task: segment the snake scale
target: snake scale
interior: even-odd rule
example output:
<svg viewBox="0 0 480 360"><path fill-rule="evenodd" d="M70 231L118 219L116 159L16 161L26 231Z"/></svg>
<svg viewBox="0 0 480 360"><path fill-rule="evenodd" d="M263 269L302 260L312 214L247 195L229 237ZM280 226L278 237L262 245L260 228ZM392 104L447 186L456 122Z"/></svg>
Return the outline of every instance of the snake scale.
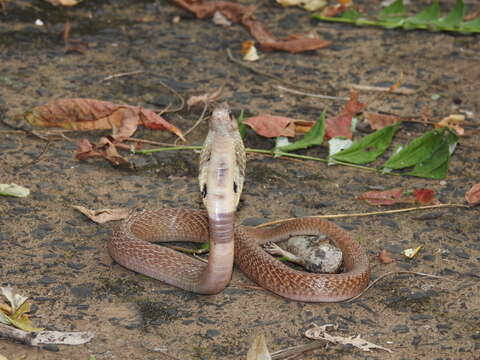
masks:
<svg viewBox="0 0 480 360"><path fill-rule="evenodd" d="M224 102L215 108L209 123L209 130L200 156L199 175L200 192L207 211L187 209L134 210L113 233L108 242L108 252L115 261L127 268L189 291L205 294L215 294L223 290L228 284L232 274L234 262L246 276L261 286L283 297L293 300L311 302L334 302L348 299L358 294L368 285L370 274L368 258L362 247L343 229L331 222L315 218L300 218L288 221L271 228L253 228L235 224L235 212L243 188L246 158L243 144L235 119L230 115L228 105ZM326 234L342 252L344 272L337 274L314 274L295 270L273 258L262 249L261 245L269 241L277 242L296 235L315 235ZM171 241L210 242L208 264L154 243Z"/></svg>

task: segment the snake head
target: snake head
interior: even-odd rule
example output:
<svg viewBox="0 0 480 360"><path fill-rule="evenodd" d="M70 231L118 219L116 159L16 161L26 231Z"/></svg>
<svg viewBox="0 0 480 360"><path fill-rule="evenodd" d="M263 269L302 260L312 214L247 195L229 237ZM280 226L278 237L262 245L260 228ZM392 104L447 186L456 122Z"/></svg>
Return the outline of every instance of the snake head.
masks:
<svg viewBox="0 0 480 360"><path fill-rule="evenodd" d="M229 107L227 103L221 103L214 110L210 119L209 126L209 131L204 144L200 158L199 184L204 204L211 220L223 218L227 215L232 218L238 204L243 187L245 166L246 161L243 143L239 133L237 124L235 118L230 115Z"/></svg>

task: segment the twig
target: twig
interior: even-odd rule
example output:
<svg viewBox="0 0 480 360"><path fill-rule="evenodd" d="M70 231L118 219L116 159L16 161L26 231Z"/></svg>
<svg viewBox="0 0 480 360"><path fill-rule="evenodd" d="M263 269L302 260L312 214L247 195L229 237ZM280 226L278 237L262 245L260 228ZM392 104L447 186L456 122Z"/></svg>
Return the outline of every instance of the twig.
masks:
<svg viewBox="0 0 480 360"><path fill-rule="evenodd" d="M309 216L309 218L322 218L327 219L336 218L355 217L359 217L376 215L380 215L398 213L429 209L436 208L455 207L464 208L472 208L468 205L458 204L453 204L450 203L446 204L440 204L424 206L407 208L391 210L379 211L363 213L340 214L326 215L319 215ZM273 225L279 224L296 219L297 218L286 218L258 225L254 228L260 228Z"/></svg>
<svg viewBox="0 0 480 360"><path fill-rule="evenodd" d="M119 78L121 77L134 75L146 72L142 70L136 70L138 71L133 71L129 72L119 73L108 76L104 78L97 82L102 82L110 80L115 78Z"/></svg>
<svg viewBox="0 0 480 360"><path fill-rule="evenodd" d="M347 300L344 302L350 302L360 297L361 296L368 290L372 287L379 281L390 275L403 274L408 274L427 277L431 278L440 279L448 281L452 281L451 280L444 277L439 276L435 275L418 272L406 271L392 271L394 272L389 272L384 274L380 276L376 279L371 282L363 291L354 297Z"/></svg>
<svg viewBox="0 0 480 360"><path fill-rule="evenodd" d="M340 97L332 96L317 94L309 93L296 90L285 87L280 85L276 85L275 87L280 90L291 93L304 96L313 97L330 100L349 100L349 98L347 97Z"/></svg>
<svg viewBox="0 0 480 360"><path fill-rule="evenodd" d="M39 161L41 157L45 154L49 147L51 143L47 138L47 142L46 142L44 147L40 153L30 162L26 164L20 165L22 166L17 167L17 169L23 169L33 165Z"/></svg>
<svg viewBox="0 0 480 360"><path fill-rule="evenodd" d="M208 108L208 102L205 102L204 105L202 112L199 118L191 128L190 128L183 134L184 136L185 137L197 127L203 120L206 112ZM174 143L176 145L177 145L179 138L177 138Z"/></svg>
<svg viewBox="0 0 480 360"><path fill-rule="evenodd" d="M411 89L407 88L397 88L391 91L391 87L382 87L365 85L355 84L350 83L345 85L348 87L358 90L370 91L383 92L406 95L411 95L416 93L416 90Z"/></svg>
<svg viewBox="0 0 480 360"><path fill-rule="evenodd" d="M129 141L149 144L153 145L166 146L170 147L175 145L173 144L165 143L148 140L133 137L129 137L124 140Z"/></svg>
<svg viewBox="0 0 480 360"><path fill-rule="evenodd" d="M15 328L4 324L0 323L0 337L9 339L23 343L31 346L35 346L36 344L34 343L35 333L33 332L28 332L21 330Z"/></svg>

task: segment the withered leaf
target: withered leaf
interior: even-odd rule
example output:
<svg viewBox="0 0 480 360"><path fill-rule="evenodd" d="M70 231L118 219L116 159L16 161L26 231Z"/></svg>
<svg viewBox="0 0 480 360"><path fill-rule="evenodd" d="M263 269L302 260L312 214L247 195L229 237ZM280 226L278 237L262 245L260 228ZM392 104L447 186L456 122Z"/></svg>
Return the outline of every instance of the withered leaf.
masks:
<svg viewBox="0 0 480 360"><path fill-rule="evenodd" d="M326 134L327 138L331 138L341 136L351 139L353 135L351 130L352 118L365 107L366 104L360 103L358 101L358 92L352 89L350 91L350 99L345 105L340 114L334 117L331 117L326 120Z"/></svg>
<svg viewBox="0 0 480 360"><path fill-rule="evenodd" d="M473 185L473 187L466 193L465 198L467 200L468 204L473 206L476 205L480 204L480 183L476 183L478 184Z"/></svg>
<svg viewBox="0 0 480 360"><path fill-rule="evenodd" d="M258 116L248 118L243 121L243 124L250 126L256 133L262 136L267 137L273 137L284 136L291 137L295 136L295 119L279 116L275 116L267 114L263 114Z"/></svg>

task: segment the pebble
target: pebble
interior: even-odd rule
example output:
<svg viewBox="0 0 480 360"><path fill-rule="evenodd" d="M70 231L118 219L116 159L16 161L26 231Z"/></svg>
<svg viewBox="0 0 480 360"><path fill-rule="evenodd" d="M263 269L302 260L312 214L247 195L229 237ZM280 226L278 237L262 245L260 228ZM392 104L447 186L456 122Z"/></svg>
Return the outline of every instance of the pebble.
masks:
<svg viewBox="0 0 480 360"><path fill-rule="evenodd" d="M42 284L47 285L51 284L56 283L57 280L55 278L45 275L47 276L44 276L38 280L38 283Z"/></svg>
<svg viewBox="0 0 480 360"><path fill-rule="evenodd" d="M91 296L92 292L92 285L90 285L84 284L86 285L75 286L71 288L71 293L76 297L84 298L89 297Z"/></svg>
<svg viewBox="0 0 480 360"><path fill-rule="evenodd" d="M392 330L395 333L408 333L409 331L409 327L405 325L397 325L393 327Z"/></svg>

